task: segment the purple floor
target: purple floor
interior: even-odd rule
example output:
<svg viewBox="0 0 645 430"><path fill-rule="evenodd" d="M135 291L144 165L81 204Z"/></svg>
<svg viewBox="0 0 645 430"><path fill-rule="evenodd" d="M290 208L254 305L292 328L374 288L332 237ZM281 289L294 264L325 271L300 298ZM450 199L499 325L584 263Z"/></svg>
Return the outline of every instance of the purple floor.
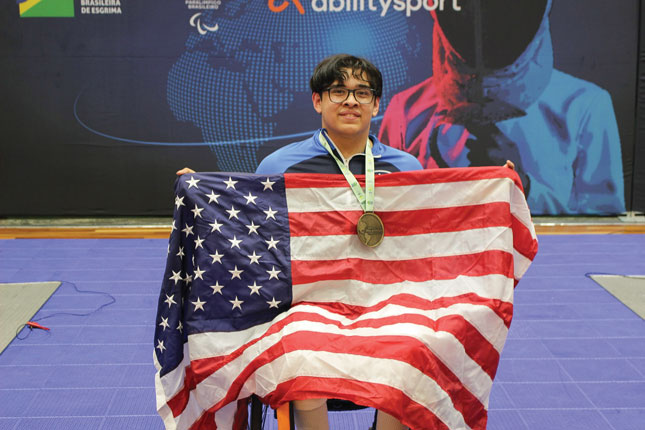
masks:
<svg viewBox="0 0 645 430"><path fill-rule="evenodd" d="M165 262L167 240L0 240L0 282L65 281L33 319L66 312L40 321L52 332L34 331L24 340L15 339L0 356L0 430L52 429L163 429L162 422L156 413L153 382L152 345L157 297ZM586 276L590 273L645 274L645 235L579 235L575 236L541 236L538 256L516 290L514 318L491 396L489 430L645 430L645 321ZM332 428L366 429L372 418L370 410L334 414L331 418ZM111 301L112 296L116 302L92 314L102 305ZM106 293L77 292L74 286L81 290ZM271 419L266 428L276 428ZM71 313L91 315L74 317Z"/></svg>

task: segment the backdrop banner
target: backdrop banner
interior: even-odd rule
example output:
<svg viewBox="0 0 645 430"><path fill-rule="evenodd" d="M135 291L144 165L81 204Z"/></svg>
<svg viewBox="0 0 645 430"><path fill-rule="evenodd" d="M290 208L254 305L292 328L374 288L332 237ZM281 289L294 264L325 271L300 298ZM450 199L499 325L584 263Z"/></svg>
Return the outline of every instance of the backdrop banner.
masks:
<svg viewBox="0 0 645 430"><path fill-rule="evenodd" d="M639 2L586 0L293 0L11 0L0 4L0 61L3 139L0 148L1 216L76 215L171 215L174 172L185 165L199 171L252 172L266 155L283 145L309 137L321 122L312 107L308 82L315 65L327 55L344 52L368 58L383 72L384 88L380 111L372 125L372 133L387 144L411 153L427 168L501 165L508 158L516 163L532 214L617 214L629 210L641 210L642 180L633 187L633 172L645 168L645 151L635 151L635 118L639 25Z"/></svg>

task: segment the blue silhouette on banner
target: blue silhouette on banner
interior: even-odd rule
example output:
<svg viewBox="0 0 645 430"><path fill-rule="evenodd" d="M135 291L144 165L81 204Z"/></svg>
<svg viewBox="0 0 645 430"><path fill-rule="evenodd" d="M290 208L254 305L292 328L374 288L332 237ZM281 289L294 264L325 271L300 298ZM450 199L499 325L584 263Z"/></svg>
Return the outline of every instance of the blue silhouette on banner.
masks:
<svg viewBox="0 0 645 430"><path fill-rule="evenodd" d="M548 17L552 1L511 2L500 0L474 0L464 4L462 14L452 11L434 12L433 59L432 77L394 96L384 116L379 137L385 143L414 154L426 168L501 165L507 159L513 160L524 184L532 214L615 214L625 211L621 149L616 119L609 93L596 85L554 69Z"/></svg>

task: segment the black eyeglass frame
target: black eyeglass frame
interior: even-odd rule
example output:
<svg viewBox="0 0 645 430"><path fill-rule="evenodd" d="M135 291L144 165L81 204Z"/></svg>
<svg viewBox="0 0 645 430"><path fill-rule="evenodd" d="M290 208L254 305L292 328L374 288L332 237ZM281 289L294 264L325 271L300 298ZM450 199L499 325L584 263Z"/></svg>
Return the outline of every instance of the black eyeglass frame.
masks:
<svg viewBox="0 0 645 430"><path fill-rule="evenodd" d="M341 86L335 86L324 89L323 91L328 93L329 98L332 103L340 104L345 102L349 97L351 93L355 100L360 104L369 104L373 102L377 93L374 89L367 87L361 87L353 89L349 89ZM340 101L333 100L331 95L331 91L337 89L341 89L347 92L347 93L344 99ZM356 96L356 91L368 91L371 93L371 97L369 101L361 102Z"/></svg>

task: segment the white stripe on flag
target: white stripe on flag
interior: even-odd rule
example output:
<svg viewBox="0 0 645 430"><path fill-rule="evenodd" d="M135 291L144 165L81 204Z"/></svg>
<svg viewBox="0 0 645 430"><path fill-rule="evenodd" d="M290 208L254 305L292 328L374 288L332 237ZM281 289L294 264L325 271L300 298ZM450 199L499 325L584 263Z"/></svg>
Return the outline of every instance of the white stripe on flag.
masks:
<svg viewBox="0 0 645 430"><path fill-rule="evenodd" d="M531 260L530 260L515 250L513 251L514 263L514 277L517 281L523 276L528 269L531 264Z"/></svg>
<svg viewBox="0 0 645 430"><path fill-rule="evenodd" d="M530 233L533 239L537 239L534 224L533 224L529 208L526 202L525 197L521 190L516 186L514 186L511 193L510 204L510 211L524 226Z"/></svg>
<svg viewBox="0 0 645 430"><path fill-rule="evenodd" d="M163 376L163 378L159 378L159 372L157 372L156 377L157 409L161 411L161 407L165 405L166 401L174 396L177 392L183 388L185 380L185 368L190 365L189 348L188 342L183 345L183 358L177 367ZM155 363L158 363L155 353Z"/></svg>
<svg viewBox="0 0 645 430"><path fill-rule="evenodd" d="M474 277L460 276L457 282L453 279L447 280L431 280L423 282L404 281L394 284L379 284L363 282L358 280L330 280L297 285L293 285L293 303L304 301L317 302L343 302L351 305L372 306L383 301L396 294L405 293L411 294L430 301L445 297L453 297L474 292L481 297L512 303L513 299L513 281L505 276L496 274Z"/></svg>

